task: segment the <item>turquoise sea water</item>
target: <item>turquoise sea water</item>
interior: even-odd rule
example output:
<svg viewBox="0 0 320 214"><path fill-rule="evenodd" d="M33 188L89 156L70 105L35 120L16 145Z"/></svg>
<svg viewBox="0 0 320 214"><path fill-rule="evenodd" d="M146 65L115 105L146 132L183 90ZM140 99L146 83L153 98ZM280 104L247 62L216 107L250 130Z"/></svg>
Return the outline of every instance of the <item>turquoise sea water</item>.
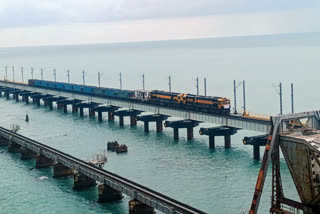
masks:
<svg viewBox="0 0 320 214"><path fill-rule="evenodd" d="M207 77L208 95L232 97L232 80L246 80L247 88L247 107L254 112L273 114L278 114L278 96L272 85L281 81L284 85L284 112L290 112L290 94L289 85L292 81L295 85L295 111L318 109L319 104L318 91L320 43L319 34L304 34L292 35L175 41L122 44L56 47L37 47L0 49L0 78L4 77L4 65L9 66L8 79L12 78L11 66L15 66L15 79L21 81L20 67L24 66L24 79L30 78L30 66L35 68L35 78L40 78L40 68L44 68L45 79L53 79L53 68L57 68L57 81L66 81L66 70L70 69L72 82L82 83L82 69L86 70L86 80L88 84L97 84L97 72L103 72L102 85L109 87L119 87L118 73L122 71L124 88L133 89L142 87L141 74L145 73L147 89L168 89L167 80L169 74L173 78L173 91L196 92L193 79ZM215 151L209 150L207 137L197 135L198 128L195 129L195 139L187 142L185 130L181 130L181 139L174 142L171 129L164 129L164 133L156 134L154 124L150 124L150 133L144 133L142 122L132 129L127 125L120 129L117 119L113 122L100 122L86 116L82 118L76 115L34 106L11 100L7 101L2 97L0 101L0 125L7 128L13 123L21 125L20 133L53 147L87 160L94 154L103 152L108 140L116 140L129 146L129 154L119 155L107 152L109 162L104 168L210 213L240 213L248 211L251 201L260 163L252 160L252 147L242 145L242 137L261 134L244 130L232 137L232 148L226 151L223 146L223 138L217 138ZM28 170L34 165L34 161L21 161L19 154L8 154L6 148L2 147L0 155L0 213L128 213L128 197L117 203L100 205L96 203L98 190L94 188L84 191L72 191L73 179L52 179L52 169ZM282 178L286 196L297 200L297 194L284 161L282 160ZM267 213L270 205L271 188L269 172L262 200L260 213ZM26 111L30 117L29 124L24 121ZM201 124L201 127L215 126L211 124ZM238 105L242 105L240 91ZM45 176L49 179L38 179ZM130 124L127 119L124 124Z"/></svg>

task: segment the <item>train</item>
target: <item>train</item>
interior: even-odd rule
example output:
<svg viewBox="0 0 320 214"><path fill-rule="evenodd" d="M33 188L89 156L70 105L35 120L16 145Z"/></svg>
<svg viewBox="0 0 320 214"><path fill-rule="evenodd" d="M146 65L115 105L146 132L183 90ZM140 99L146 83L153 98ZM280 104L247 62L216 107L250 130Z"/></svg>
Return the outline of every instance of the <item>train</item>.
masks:
<svg viewBox="0 0 320 214"><path fill-rule="evenodd" d="M65 91L82 94L93 96L110 98L126 100L131 100L135 102L141 102L150 104L179 109L201 112L212 114L223 115L229 115L231 107L230 99L223 97L202 96L190 94L182 93L171 92L156 90L149 91L143 90L126 90L111 88L91 86L76 84L43 80L33 79L28 79L28 85L35 87L45 88Z"/></svg>

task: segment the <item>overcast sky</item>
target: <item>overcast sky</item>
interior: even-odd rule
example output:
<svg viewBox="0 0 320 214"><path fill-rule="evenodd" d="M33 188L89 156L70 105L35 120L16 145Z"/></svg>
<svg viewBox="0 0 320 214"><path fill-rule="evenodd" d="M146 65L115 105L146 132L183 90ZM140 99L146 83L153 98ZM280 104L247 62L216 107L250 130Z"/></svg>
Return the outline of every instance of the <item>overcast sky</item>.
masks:
<svg viewBox="0 0 320 214"><path fill-rule="evenodd" d="M0 0L0 47L17 46L98 43L177 39L248 35L305 32L320 32L320 0L186 0Z"/></svg>

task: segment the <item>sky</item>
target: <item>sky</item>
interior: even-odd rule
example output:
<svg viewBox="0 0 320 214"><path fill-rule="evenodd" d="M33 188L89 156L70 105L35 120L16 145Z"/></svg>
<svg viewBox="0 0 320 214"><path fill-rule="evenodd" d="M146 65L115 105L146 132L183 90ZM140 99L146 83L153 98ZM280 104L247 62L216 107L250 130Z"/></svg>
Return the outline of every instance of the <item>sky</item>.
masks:
<svg viewBox="0 0 320 214"><path fill-rule="evenodd" d="M144 41L183 39L216 37L256 35L310 32L320 32L320 0L314 0L202 0L54 0L0 0L0 47L52 45L83 44Z"/></svg>

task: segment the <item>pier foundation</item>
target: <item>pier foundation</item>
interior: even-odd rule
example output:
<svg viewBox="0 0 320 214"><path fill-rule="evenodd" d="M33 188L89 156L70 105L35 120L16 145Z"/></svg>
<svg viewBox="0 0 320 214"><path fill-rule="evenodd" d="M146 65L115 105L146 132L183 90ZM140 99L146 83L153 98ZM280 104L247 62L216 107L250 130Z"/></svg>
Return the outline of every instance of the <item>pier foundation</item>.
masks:
<svg viewBox="0 0 320 214"><path fill-rule="evenodd" d="M179 128L173 128L173 130L174 140L178 140L179 138Z"/></svg>
<svg viewBox="0 0 320 214"><path fill-rule="evenodd" d="M130 126L132 127L137 125L137 117L135 114L134 116L130 116Z"/></svg>
<svg viewBox="0 0 320 214"><path fill-rule="evenodd" d="M53 160L46 157L42 155L39 155L36 159L36 168L48 168L52 166L53 164L54 166L54 162Z"/></svg>
<svg viewBox="0 0 320 214"><path fill-rule="evenodd" d="M64 113L67 113L67 104L63 104Z"/></svg>
<svg viewBox="0 0 320 214"><path fill-rule="evenodd" d="M123 116L119 116L119 124L121 127L124 126L124 117Z"/></svg>
<svg viewBox="0 0 320 214"><path fill-rule="evenodd" d="M144 125L144 130L145 132L149 132L149 122L146 122L145 120Z"/></svg>
<svg viewBox="0 0 320 214"><path fill-rule="evenodd" d="M80 173L75 173L74 176L74 184L73 189L85 189L96 185L96 181L95 180Z"/></svg>
<svg viewBox="0 0 320 214"><path fill-rule="evenodd" d="M90 117L94 117L95 115L95 110L94 112L93 108L89 108L89 115Z"/></svg>
<svg viewBox="0 0 320 214"><path fill-rule="evenodd" d="M102 122L102 112L100 111L98 111L98 121Z"/></svg>
<svg viewBox="0 0 320 214"><path fill-rule="evenodd" d="M2 137L1 135L0 138L0 146L8 146L8 140L7 139Z"/></svg>
<svg viewBox="0 0 320 214"><path fill-rule="evenodd" d="M80 117L83 117L84 115L83 109L84 108L80 107Z"/></svg>
<svg viewBox="0 0 320 214"><path fill-rule="evenodd" d="M114 111L108 111L108 121L113 121L114 119Z"/></svg>
<svg viewBox="0 0 320 214"><path fill-rule="evenodd" d="M72 108L72 113L74 113L78 112L78 109L73 103Z"/></svg>
<svg viewBox="0 0 320 214"><path fill-rule="evenodd" d="M17 153L21 151L21 146L19 144L9 141L8 144L8 152L13 153Z"/></svg>
<svg viewBox="0 0 320 214"><path fill-rule="evenodd" d="M209 148L211 149L215 149L215 136L213 135L209 135Z"/></svg>
<svg viewBox="0 0 320 214"><path fill-rule="evenodd" d="M258 145L253 145L253 156L255 160L260 160L260 146Z"/></svg>
<svg viewBox="0 0 320 214"><path fill-rule="evenodd" d="M98 187L99 193L99 197L98 202L101 203L105 203L117 201L123 199L122 192L121 192L110 187L104 184L100 184Z"/></svg>
<svg viewBox="0 0 320 214"><path fill-rule="evenodd" d="M29 96L25 96L25 103L28 104L29 104Z"/></svg>
<svg viewBox="0 0 320 214"><path fill-rule="evenodd" d="M26 160L33 159L37 158L38 154L33 151L28 149L24 147L22 147L20 151L21 153L21 160Z"/></svg>
<svg viewBox="0 0 320 214"><path fill-rule="evenodd" d="M156 120L156 130L158 133L163 131L163 121L162 120L158 120L157 122Z"/></svg>
<svg viewBox="0 0 320 214"><path fill-rule="evenodd" d="M129 201L129 214L155 214L154 208L147 205L135 199Z"/></svg>
<svg viewBox="0 0 320 214"><path fill-rule="evenodd" d="M208 135L209 137L209 148L211 149L215 149L215 137L218 136L224 136L225 144L224 142L225 148L226 149L232 148L231 147L231 135L232 135L236 134L238 129L233 127L225 126L219 126L221 127L205 128L200 128L199 132L201 136L202 135Z"/></svg>
<svg viewBox="0 0 320 214"><path fill-rule="evenodd" d="M231 148L231 136L230 135L226 135L224 136L225 142L225 149L227 149Z"/></svg>
<svg viewBox="0 0 320 214"><path fill-rule="evenodd" d="M71 175L73 175L74 171L71 168L67 167L60 163L55 163L53 169L54 173L53 177L56 178L63 177L67 177Z"/></svg>

